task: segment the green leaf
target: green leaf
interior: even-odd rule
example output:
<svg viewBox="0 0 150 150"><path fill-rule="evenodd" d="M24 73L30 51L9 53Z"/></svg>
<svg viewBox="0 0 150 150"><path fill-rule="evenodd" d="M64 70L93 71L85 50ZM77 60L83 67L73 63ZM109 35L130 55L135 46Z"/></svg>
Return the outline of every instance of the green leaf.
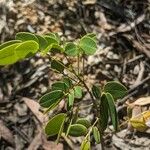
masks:
<svg viewBox="0 0 150 150"><path fill-rule="evenodd" d="M74 89L75 94L75 98L79 98L78 99L82 98L82 87L80 86L75 86Z"/></svg>
<svg viewBox="0 0 150 150"><path fill-rule="evenodd" d="M101 90L99 86L97 85L93 85L92 90L92 92L95 98L99 100L101 99Z"/></svg>
<svg viewBox="0 0 150 150"><path fill-rule="evenodd" d="M17 43L14 43L16 44L13 44L3 48L3 49L0 50L0 65L7 65L15 63L18 59L18 58L15 52L15 48L19 45L21 44Z"/></svg>
<svg viewBox="0 0 150 150"><path fill-rule="evenodd" d="M59 114L55 116L51 119L49 121L45 127L45 132L48 136L52 136L57 135L60 131L61 129L62 131L62 127L66 118L66 114L62 113Z"/></svg>
<svg viewBox="0 0 150 150"><path fill-rule="evenodd" d="M59 90L54 90L56 91L51 91L51 92L46 94L40 98L39 103L42 107L47 108L48 108L55 104L56 103L58 103L58 100L59 102L64 95L63 92Z"/></svg>
<svg viewBox="0 0 150 150"><path fill-rule="evenodd" d="M65 77L64 79L63 77L63 82L65 82L69 89L70 88L73 86L72 81L70 78Z"/></svg>
<svg viewBox="0 0 150 150"><path fill-rule="evenodd" d="M57 41L58 40L50 36L46 35L44 37L47 41L49 46L50 45L55 44L59 44L59 42Z"/></svg>
<svg viewBox="0 0 150 150"><path fill-rule="evenodd" d="M59 53L64 51L64 50L60 45L56 44L52 44L52 46L50 50L52 52L54 52Z"/></svg>
<svg viewBox="0 0 150 150"><path fill-rule="evenodd" d="M109 93L105 93L105 97L106 96L109 108L109 113L113 126L115 131L116 130L117 132L118 128L118 118L116 108L114 102L114 100L111 94Z"/></svg>
<svg viewBox="0 0 150 150"><path fill-rule="evenodd" d="M89 128L91 125L90 121L84 118L79 118L78 120L77 118L76 124L81 124L85 126L87 128Z"/></svg>
<svg viewBox="0 0 150 150"><path fill-rule="evenodd" d="M60 61L56 60L52 60L51 63L51 68L59 72L63 72L64 70L64 66Z"/></svg>
<svg viewBox="0 0 150 150"><path fill-rule="evenodd" d="M92 33L89 33L85 35L89 37L92 38L96 43L96 34Z"/></svg>
<svg viewBox="0 0 150 150"><path fill-rule="evenodd" d="M74 103L74 91L72 89L68 95L67 108L67 110L70 110Z"/></svg>
<svg viewBox="0 0 150 150"><path fill-rule="evenodd" d="M96 142L98 145L100 142L100 134L98 128L96 126L92 128L93 135Z"/></svg>
<svg viewBox="0 0 150 150"><path fill-rule="evenodd" d="M39 43L39 41L37 37L33 34L28 32L20 32L16 34L16 40L26 41L31 40L35 41L35 42Z"/></svg>
<svg viewBox="0 0 150 150"><path fill-rule="evenodd" d="M64 51L64 49L59 45L54 43L52 44L47 46L41 53L43 55L45 55L49 52L53 52L55 54L56 53L60 53Z"/></svg>
<svg viewBox="0 0 150 150"><path fill-rule="evenodd" d="M36 42L32 40L33 41L27 41L23 42L15 48L16 55L17 55L19 59L25 58L26 56L31 54L31 55L35 54L38 50L39 48L39 44Z"/></svg>
<svg viewBox="0 0 150 150"><path fill-rule="evenodd" d="M77 46L73 43L72 42L68 42L65 46L65 53L69 56L77 56L78 54L78 50Z"/></svg>
<svg viewBox="0 0 150 150"><path fill-rule="evenodd" d="M61 90L65 92L68 90L68 87L65 82L59 81L52 84L52 90Z"/></svg>
<svg viewBox="0 0 150 150"><path fill-rule="evenodd" d="M86 139L82 141L81 145L80 150L91 150L91 145L89 140Z"/></svg>
<svg viewBox="0 0 150 150"><path fill-rule="evenodd" d="M100 107L101 122L101 127L103 132L106 128L107 128L109 116L108 117L109 108L106 96L105 94L102 94L101 98Z"/></svg>
<svg viewBox="0 0 150 150"><path fill-rule="evenodd" d="M52 38L56 40L58 43L59 45L60 41L60 38L58 34L57 33L53 33L52 32L45 34Z"/></svg>
<svg viewBox="0 0 150 150"><path fill-rule="evenodd" d="M39 43L39 47L40 51L45 50L48 45L48 43L46 39L42 36L40 35L36 35L36 36L38 39Z"/></svg>
<svg viewBox="0 0 150 150"><path fill-rule="evenodd" d="M85 54L90 55L92 55L96 52L97 46L96 42L91 38L89 36L85 36L83 37L82 37L79 43L79 47L83 50Z"/></svg>
<svg viewBox="0 0 150 150"><path fill-rule="evenodd" d="M87 131L87 129L84 125L78 124L74 124L70 126L69 135L76 137L82 136L86 135Z"/></svg>
<svg viewBox="0 0 150 150"><path fill-rule="evenodd" d="M107 82L105 86L104 87L104 91L109 93L113 96L114 100L119 99L117 98L122 98L127 94L127 90L125 86L120 83L115 81L110 81L112 82Z"/></svg>
<svg viewBox="0 0 150 150"><path fill-rule="evenodd" d="M6 47L16 43L20 43L22 41L18 40L10 40L12 41L5 42L0 45L0 50Z"/></svg>

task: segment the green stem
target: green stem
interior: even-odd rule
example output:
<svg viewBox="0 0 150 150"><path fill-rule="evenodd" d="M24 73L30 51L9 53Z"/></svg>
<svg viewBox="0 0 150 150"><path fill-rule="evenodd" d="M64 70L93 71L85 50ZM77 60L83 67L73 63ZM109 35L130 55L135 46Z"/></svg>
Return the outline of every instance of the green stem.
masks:
<svg viewBox="0 0 150 150"><path fill-rule="evenodd" d="M85 137L86 140L92 131L92 128L95 126L99 119L100 118L96 118L95 122L93 124L90 128L90 129Z"/></svg>

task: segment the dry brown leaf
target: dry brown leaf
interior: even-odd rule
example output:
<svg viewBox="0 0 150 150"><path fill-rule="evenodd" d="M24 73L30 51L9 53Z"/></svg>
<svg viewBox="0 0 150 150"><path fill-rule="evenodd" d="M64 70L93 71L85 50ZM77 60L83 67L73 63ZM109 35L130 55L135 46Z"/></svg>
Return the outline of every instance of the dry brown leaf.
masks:
<svg viewBox="0 0 150 150"><path fill-rule="evenodd" d="M27 150L37 150L41 144L41 146L42 146L44 150L63 150L63 145L61 143L57 144L55 142L49 141L47 140L45 135L43 134L42 129L35 137L31 143Z"/></svg>
<svg viewBox="0 0 150 150"><path fill-rule="evenodd" d="M150 105L150 96L148 97L143 97L138 99L134 102L134 106L135 105L141 106Z"/></svg>
<svg viewBox="0 0 150 150"><path fill-rule="evenodd" d="M27 98L24 97L23 100L25 103L33 113L36 117L41 123L44 123L48 121L48 119L47 115L45 115L41 112L39 111L40 107L39 103L31 99Z"/></svg>
<svg viewBox="0 0 150 150"><path fill-rule="evenodd" d="M2 120L0 120L0 140L2 138L12 145L13 147L15 144L15 143L13 135L9 129L7 128Z"/></svg>

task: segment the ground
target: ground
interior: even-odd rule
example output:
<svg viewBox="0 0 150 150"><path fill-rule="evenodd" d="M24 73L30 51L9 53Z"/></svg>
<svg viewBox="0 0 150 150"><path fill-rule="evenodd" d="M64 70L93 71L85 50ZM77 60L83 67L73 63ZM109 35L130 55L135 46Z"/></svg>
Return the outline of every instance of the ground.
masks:
<svg viewBox="0 0 150 150"><path fill-rule="evenodd" d="M85 73L90 85L90 83L99 83L102 85L107 81L114 80L119 81L128 88L128 95L116 103L120 121L122 123L124 122L127 115L127 105L141 97L149 97L150 91L150 20L150 0L135 0L131 1L127 0L119 0L115 1L107 0L83 0L85 1L54 0L50 1L46 0L7 0L9 1L1 0L0 3L0 43L14 38L16 33L20 31L26 31L34 33L44 34L50 32L56 32L63 38L69 40L73 40L82 36L87 32L92 32L96 33L98 41L98 49L95 55L87 58ZM10 66L4 67L0 67L0 138L0 149L14 150L31 149L70 149L74 148L79 149L80 138L62 139L59 145L57 145L51 140L47 140L43 134L41 124L46 118L39 110L38 100L49 88L50 84L58 77L49 70L47 59L38 56L28 59ZM106 149L150 149L149 130L143 133L130 130L127 124L116 135L110 130L106 131L105 140ZM89 108L80 113L84 116L92 110ZM87 96L88 101L82 101L84 102L90 103L91 99ZM100 149L99 145L93 147L93 149ZM64 106L61 103L59 110ZM92 113L87 117L92 118Z"/></svg>

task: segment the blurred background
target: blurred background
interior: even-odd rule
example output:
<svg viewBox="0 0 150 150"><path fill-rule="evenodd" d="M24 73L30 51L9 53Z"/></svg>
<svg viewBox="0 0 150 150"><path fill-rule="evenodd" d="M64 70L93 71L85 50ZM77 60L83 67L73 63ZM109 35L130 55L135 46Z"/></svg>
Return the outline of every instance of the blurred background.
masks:
<svg viewBox="0 0 150 150"><path fill-rule="evenodd" d="M14 38L16 33L21 31L25 31L34 33L43 34L50 32L56 32L60 35L62 39L66 39L70 41L80 37L89 32L93 32L97 35L98 43L98 51L92 56L87 57L85 73L89 83L98 83L103 84L107 81L114 80L119 81L125 85L129 90L128 95L117 104L119 118L123 123L127 114L127 103L131 103L140 98L149 98L150 92L150 0L77 0L0 0L0 43L1 43ZM47 140L42 132L41 125L41 119L45 118L39 110L37 102L40 96L46 92L53 81L58 77L50 71L48 65L48 60L38 55L30 59L27 59L10 66L0 67L0 150L22 150L26 149L33 150L43 149L47 150L56 149L60 150L65 149L79 149L79 146L82 139L62 139L60 144L56 145L52 140ZM109 130L105 139L105 144L108 149L150 149L149 133L145 133L129 136L125 136L128 129L127 126L119 132L119 136L113 135ZM87 109L80 113L84 116L88 114L91 110ZM100 149L99 145L93 147L93 149ZM87 117L91 118L92 114ZM60 106L60 111L63 106Z"/></svg>

